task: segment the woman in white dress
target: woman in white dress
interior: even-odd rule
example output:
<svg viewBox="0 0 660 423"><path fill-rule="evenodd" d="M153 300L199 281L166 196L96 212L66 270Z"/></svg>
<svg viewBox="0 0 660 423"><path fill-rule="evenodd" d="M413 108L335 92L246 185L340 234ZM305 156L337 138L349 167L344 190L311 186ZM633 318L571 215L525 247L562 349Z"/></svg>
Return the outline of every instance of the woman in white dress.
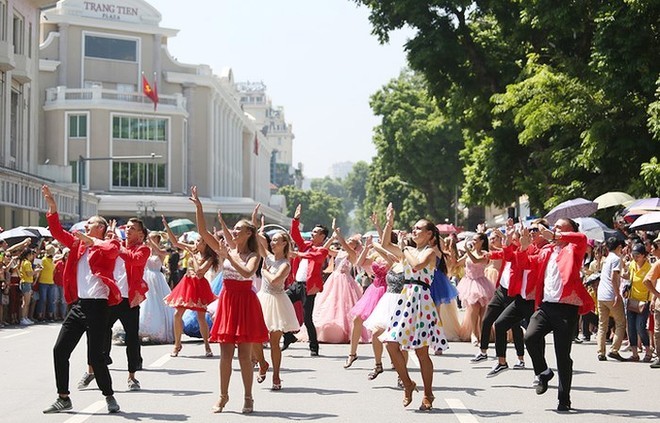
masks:
<svg viewBox="0 0 660 423"><path fill-rule="evenodd" d="M269 339L271 351L271 360L273 364L272 390L281 390L280 370L281 362L281 352L280 341L284 332L294 332L300 330L294 307L284 290L284 285L291 268L288 257L291 246L291 239L285 231L278 231L273 236L270 242L271 254L267 249L267 240L263 235L259 235L260 250L264 258L261 271L262 277L262 283L261 288L257 295L261 304L265 322L269 332ZM262 343L255 346L254 354L259 364L259 373L256 381L261 384L265 379L269 365L264 356Z"/></svg>
<svg viewBox="0 0 660 423"><path fill-rule="evenodd" d="M174 310L163 302L163 298L171 292L164 275L161 271L164 257L167 255L167 251L160 248L161 236L158 232L151 232L148 237L149 245L151 249L151 255L148 260L144 274L144 278L149 288L147 292L145 301L141 304L139 320L139 334L143 341L154 343L170 343L174 342L173 325Z"/></svg>

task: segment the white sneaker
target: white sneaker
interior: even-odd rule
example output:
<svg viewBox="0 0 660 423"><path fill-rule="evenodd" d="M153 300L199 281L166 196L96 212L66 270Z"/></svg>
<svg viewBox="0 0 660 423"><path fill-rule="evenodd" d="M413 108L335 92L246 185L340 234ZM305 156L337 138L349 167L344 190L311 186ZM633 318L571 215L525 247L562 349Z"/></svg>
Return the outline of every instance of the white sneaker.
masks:
<svg viewBox="0 0 660 423"><path fill-rule="evenodd" d="M24 318L20 320L20 325L23 326L28 326L33 324L29 319L25 318Z"/></svg>

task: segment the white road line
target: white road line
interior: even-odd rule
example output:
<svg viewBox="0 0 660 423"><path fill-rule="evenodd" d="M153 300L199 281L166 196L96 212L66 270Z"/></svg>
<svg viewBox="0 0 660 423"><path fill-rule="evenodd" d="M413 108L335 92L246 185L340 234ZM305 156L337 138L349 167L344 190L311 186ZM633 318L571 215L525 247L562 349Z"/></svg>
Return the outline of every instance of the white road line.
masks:
<svg viewBox="0 0 660 423"><path fill-rule="evenodd" d="M77 414L66 420L64 423L81 423L85 421L91 417L106 406L106 402L103 400L94 403L89 406L81 411Z"/></svg>
<svg viewBox="0 0 660 423"><path fill-rule="evenodd" d="M25 335L31 333L31 331L22 331L9 335L5 336L1 339L9 339Z"/></svg>
<svg viewBox="0 0 660 423"><path fill-rule="evenodd" d="M478 420L474 417L463 403L459 399L455 399L445 398L446 402L458 419L460 423L478 423Z"/></svg>
<svg viewBox="0 0 660 423"><path fill-rule="evenodd" d="M170 357L169 353L164 355L163 356L147 367L160 367L170 360L171 357Z"/></svg>

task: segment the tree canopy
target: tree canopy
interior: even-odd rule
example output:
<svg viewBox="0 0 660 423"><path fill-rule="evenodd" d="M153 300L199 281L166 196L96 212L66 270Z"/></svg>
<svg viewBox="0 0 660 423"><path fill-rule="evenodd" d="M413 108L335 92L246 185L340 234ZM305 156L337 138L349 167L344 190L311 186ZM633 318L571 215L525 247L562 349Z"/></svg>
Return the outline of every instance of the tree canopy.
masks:
<svg viewBox="0 0 660 423"><path fill-rule="evenodd" d="M656 0L583 0L559 3L549 0L497 0L489 1L441 0L353 0L368 7L374 35L382 42L387 42L391 31L407 26L417 31L405 46L411 69L423 76L442 116L442 125L459 133L464 182L461 199L468 205L509 205L523 194L529 195L532 212L546 211L561 201L576 196L591 198L611 190L623 190L639 197L660 192L657 158L660 154L660 102L657 92L660 82L660 3ZM380 99L393 88L391 83L373 96L372 103L375 112L384 117L383 126L402 121L401 115L412 115L410 107L399 110L382 106ZM419 186L427 200L427 214L437 206L436 201L422 182L415 180L413 174L401 179ZM397 136L382 128L374 137L380 159L382 142L397 142ZM382 155L383 161L374 165L389 170L391 155ZM411 126L410 137L417 137L410 145L420 143L415 126ZM399 103L417 104L405 96ZM429 114L429 121L439 121Z"/></svg>

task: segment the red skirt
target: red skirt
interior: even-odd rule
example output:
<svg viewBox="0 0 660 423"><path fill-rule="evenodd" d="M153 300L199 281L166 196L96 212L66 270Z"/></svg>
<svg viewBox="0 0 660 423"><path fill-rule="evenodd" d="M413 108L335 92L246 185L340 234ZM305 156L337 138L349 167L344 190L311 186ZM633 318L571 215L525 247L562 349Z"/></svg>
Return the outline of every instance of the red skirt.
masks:
<svg viewBox="0 0 660 423"><path fill-rule="evenodd" d="M171 292L171 293L164 297L164 302L169 306L175 308L183 308L198 311L205 311L208 304L214 301L216 297L211 290L210 284L205 278L201 278L194 276L185 275Z"/></svg>
<svg viewBox="0 0 660 423"><path fill-rule="evenodd" d="M264 321L261 305L256 294L252 289L252 281L243 281L224 279L222 291L220 292L216 317L210 332L210 341L220 343L263 343L268 341L269 333Z"/></svg>

